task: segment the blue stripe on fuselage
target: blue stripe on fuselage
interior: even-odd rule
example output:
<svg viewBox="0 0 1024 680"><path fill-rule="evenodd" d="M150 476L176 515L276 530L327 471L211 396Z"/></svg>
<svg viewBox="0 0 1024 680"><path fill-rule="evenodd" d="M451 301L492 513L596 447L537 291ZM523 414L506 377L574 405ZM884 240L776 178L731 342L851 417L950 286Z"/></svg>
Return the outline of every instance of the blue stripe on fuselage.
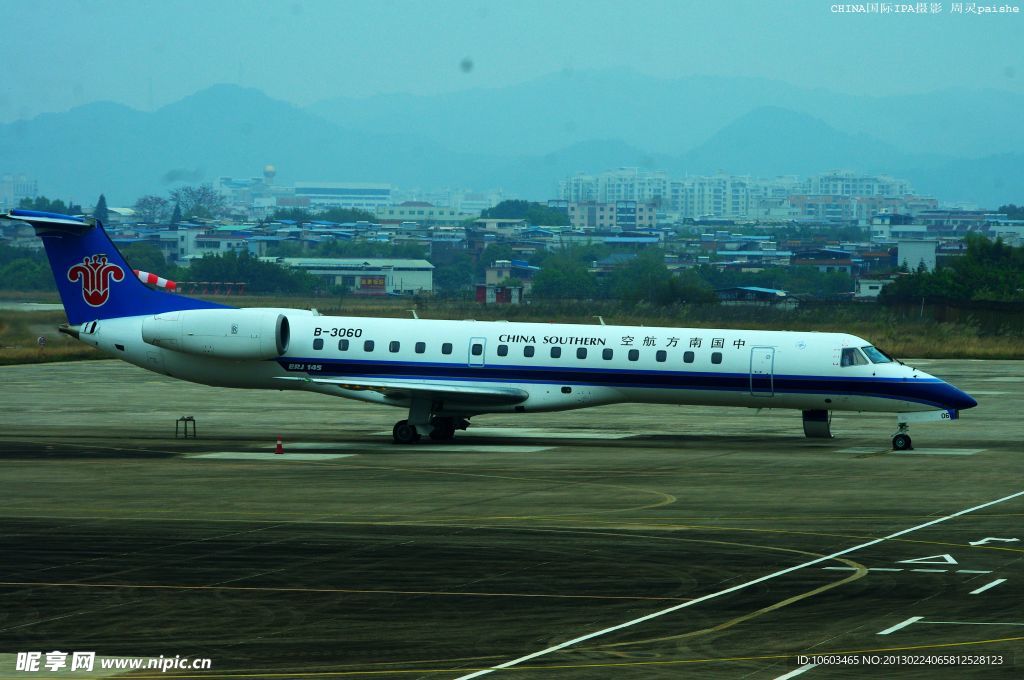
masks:
<svg viewBox="0 0 1024 680"><path fill-rule="evenodd" d="M318 358L278 358L278 363L287 370L289 364L315 364L323 368L308 375L326 377L335 376L413 380L463 380L496 383L523 383L600 386L605 387L731 391L750 393L750 373L744 373L617 369L586 367L498 365L475 366L430 362L344 360L334 361ZM942 408L948 406L946 397L947 383L935 378L897 378L785 375L773 375L773 392L788 394L829 394L873 397L909 401Z"/></svg>

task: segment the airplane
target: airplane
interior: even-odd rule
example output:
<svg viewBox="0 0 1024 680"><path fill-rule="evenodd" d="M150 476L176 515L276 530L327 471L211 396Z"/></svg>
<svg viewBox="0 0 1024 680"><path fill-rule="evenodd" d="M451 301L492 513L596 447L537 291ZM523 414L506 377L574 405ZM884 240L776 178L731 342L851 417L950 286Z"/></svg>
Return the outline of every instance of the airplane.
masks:
<svg viewBox="0 0 1024 680"><path fill-rule="evenodd" d="M126 362L173 378L220 387L309 391L406 409L408 415L393 426L393 442L411 445L424 437L443 442L468 427L471 417L489 413L533 413L621 403L677 404L800 410L805 437L830 438L832 411L896 413L897 429L891 437L894 451L911 450L910 423L957 420L960 411L978 405L972 397L947 382L898 361L860 337L841 333L324 316L310 309L238 308L150 288L136 277L97 219L15 209L5 217L31 225L43 242L69 322L58 330Z"/></svg>

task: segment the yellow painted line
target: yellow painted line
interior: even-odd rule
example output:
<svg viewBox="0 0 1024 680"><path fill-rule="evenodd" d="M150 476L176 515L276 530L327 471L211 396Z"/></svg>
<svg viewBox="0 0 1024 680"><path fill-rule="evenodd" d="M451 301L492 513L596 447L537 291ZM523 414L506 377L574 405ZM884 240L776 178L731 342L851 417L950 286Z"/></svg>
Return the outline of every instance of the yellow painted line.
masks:
<svg viewBox="0 0 1024 680"><path fill-rule="evenodd" d="M131 584L15 581L0 581L0 586L23 587L59 587L109 589L156 589L190 591L235 591L362 594L486 597L606 600L648 601L688 601L694 598L674 597L628 596L605 596L490 592L462 591L422 591L371 589L315 588L246 586L199 585L195 586L167 584Z"/></svg>

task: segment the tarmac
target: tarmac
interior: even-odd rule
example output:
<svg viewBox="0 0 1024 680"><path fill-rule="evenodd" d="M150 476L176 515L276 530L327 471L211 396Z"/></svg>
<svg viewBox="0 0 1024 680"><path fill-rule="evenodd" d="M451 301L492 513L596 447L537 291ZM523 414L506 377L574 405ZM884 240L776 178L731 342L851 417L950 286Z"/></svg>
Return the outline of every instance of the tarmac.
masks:
<svg viewBox="0 0 1024 680"><path fill-rule="evenodd" d="M1024 669L1024 362L931 360L911 362L971 393L980 403L955 422L913 425L914 452L891 452L892 415L834 414L832 440L804 439L798 412L622 404L554 414L482 416L453 442L396 446L389 433L401 411L317 395L218 389L175 381L114 361L0 367L0 677L114 677L113 671L32 674L16 671L17 652L93 651L100 657L209 658L211 670L134 671L131 678L794 678L1018 678ZM176 419L193 415L198 438L175 438ZM273 454L278 434L286 453Z"/></svg>

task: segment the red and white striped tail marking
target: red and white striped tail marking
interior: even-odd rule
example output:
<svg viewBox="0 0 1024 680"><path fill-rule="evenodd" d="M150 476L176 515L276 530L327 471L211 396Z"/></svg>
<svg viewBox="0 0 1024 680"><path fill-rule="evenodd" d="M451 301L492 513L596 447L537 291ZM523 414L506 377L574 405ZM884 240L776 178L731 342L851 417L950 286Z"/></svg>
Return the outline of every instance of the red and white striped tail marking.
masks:
<svg viewBox="0 0 1024 680"><path fill-rule="evenodd" d="M133 270L137 277L144 283L152 285L172 291L176 291L177 285L175 282L156 275L151 273L138 270Z"/></svg>

